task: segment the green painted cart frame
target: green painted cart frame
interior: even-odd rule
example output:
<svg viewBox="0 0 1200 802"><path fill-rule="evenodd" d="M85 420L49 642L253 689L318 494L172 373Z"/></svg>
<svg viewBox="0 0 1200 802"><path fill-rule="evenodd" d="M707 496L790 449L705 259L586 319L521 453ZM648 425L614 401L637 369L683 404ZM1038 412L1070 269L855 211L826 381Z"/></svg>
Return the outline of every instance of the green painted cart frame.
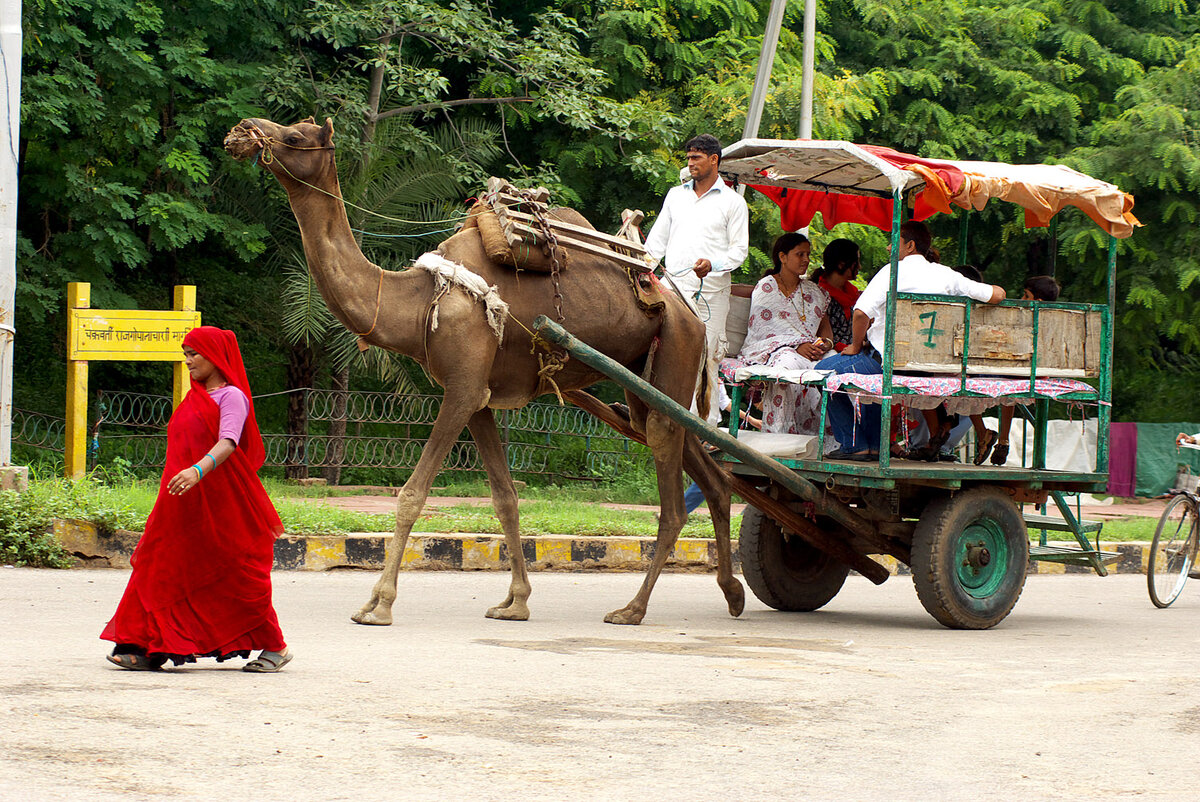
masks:
<svg viewBox="0 0 1200 802"><path fill-rule="evenodd" d="M817 610L835 596L851 568L880 584L889 572L870 555L886 555L911 568L921 603L940 623L953 628L988 628L1005 618L1022 592L1029 559L1089 566L1102 576L1118 555L1099 550L1100 524L1077 519L1063 494L1104 491L1107 485L1117 238L1108 235L1108 304L1087 304L1004 301L1001 305L1031 308L1033 322L1030 391L1037 376L1038 315L1047 308L1100 313L1101 362L1094 392L1060 396L1060 401L1096 404L1097 425L1096 470L1086 473L1045 468L1050 400L1033 403L1034 457L1029 467L986 466L894 460L884 447L877 463L819 459L774 459L737 440L741 385L733 387L730 431L716 429L543 317L535 323L543 335L719 449L735 491L751 504L743 518L740 551L745 579L760 600L780 610ZM906 199L924 185L918 176L896 172L849 143L782 143L751 140L728 147L721 171L737 181L890 198L892 206L890 284L886 308L887 334L882 366L881 421L889 421L894 396L912 392L893 383L897 300L951 302L962 307L964 337L957 395L977 395L967 389L970 318L975 303L965 298L897 293L900 228ZM774 170L770 147L783 145L820 155L813 160L816 178L798 175L797 159ZM828 177L841 169L836 160L847 153L854 186L839 186ZM1021 512L1024 503L1047 504L1055 503L1062 518ZM1071 533L1077 544L1071 548L1049 544L1046 530ZM1028 529L1040 529L1039 545L1030 549ZM828 393L822 392L821 421L825 422ZM968 211L964 211L961 229L965 238ZM736 156L750 155L740 170Z"/></svg>

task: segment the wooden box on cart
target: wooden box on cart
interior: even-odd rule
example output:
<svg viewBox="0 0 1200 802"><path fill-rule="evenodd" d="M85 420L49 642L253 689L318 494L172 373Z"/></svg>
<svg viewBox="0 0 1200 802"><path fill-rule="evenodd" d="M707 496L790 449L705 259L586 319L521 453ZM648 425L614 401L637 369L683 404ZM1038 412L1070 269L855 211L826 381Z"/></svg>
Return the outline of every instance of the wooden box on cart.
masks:
<svg viewBox="0 0 1200 802"><path fill-rule="evenodd" d="M1035 339L1035 305L1002 307L961 301L933 301L897 299L893 366L897 372L958 373L962 370L964 343L968 352L967 374L1022 377L1030 376L1036 341L1037 374L1039 378L1097 378L1100 374L1102 363L1102 314L1079 304L1079 309L1065 308L1071 305L1037 306ZM969 304L969 338L965 337Z"/></svg>

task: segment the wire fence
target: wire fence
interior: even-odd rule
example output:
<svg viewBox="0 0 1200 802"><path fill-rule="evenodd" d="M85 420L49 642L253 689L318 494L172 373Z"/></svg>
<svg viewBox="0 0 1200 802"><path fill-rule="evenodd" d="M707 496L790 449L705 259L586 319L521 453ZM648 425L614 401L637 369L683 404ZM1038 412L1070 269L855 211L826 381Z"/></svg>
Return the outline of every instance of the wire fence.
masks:
<svg viewBox="0 0 1200 802"><path fill-rule="evenodd" d="M412 469L417 464L441 407L441 396L316 389L304 389L254 398L259 418L282 419L288 414L282 405L300 405L291 412L306 421L300 433L263 432L267 466L297 469L347 468ZM535 402L517 410L500 410L495 413L511 471L516 474L550 475L564 479L608 479L650 458L648 450L627 440L577 407ZM97 395L89 441L89 464L96 465L119 459L130 468L161 468L166 456L166 425L173 409L170 396L100 390ZM66 427L62 418L14 409L13 442L34 449L63 453ZM463 432L443 463L443 471L480 472L484 469L474 442ZM345 435L335 433L338 426L344 427Z"/></svg>

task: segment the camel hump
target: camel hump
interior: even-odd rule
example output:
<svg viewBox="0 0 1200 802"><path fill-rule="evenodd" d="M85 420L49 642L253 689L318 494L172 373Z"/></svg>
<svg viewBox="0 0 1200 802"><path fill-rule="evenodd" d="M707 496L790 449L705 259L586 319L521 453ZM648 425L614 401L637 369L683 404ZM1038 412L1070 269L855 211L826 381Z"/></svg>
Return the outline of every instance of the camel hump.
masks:
<svg viewBox="0 0 1200 802"><path fill-rule="evenodd" d="M550 216L558 221L585 228L596 230L583 214L576 210L568 207L553 207L547 212Z"/></svg>

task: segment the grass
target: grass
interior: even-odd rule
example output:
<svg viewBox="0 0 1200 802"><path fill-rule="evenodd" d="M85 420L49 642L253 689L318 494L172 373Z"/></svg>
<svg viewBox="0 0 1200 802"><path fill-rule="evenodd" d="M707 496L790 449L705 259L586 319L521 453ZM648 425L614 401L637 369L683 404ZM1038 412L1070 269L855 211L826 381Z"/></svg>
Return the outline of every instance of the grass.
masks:
<svg viewBox="0 0 1200 802"><path fill-rule="evenodd" d="M657 521L653 512L637 510L615 510L580 501L529 501L520 506L520 527L522 536L555 535L590 537L654 537L657 532ZM498 533L499 525L491 507L458 505L425 513L415 527L422 532ZM713 532L709 516L693 515L681 531L681 537L712 537ZM740 523L740 516L734 516L732 527L735 534Z"/></svg>
<svg viewBox="0 0 1200 802"><path fill-rule="evenodd" d="M77 481L61 479L32 480L26 494L0 493L0 563L54 567L63 567L70 562L47 531L53 518L73 518L91 521L104 530L141 530L157 496L158 482L146 480L122 481L92 477ZM521 527L522 536L553 535L597 537L654 537L658 531L654 512L643 510L614 510L599 503L656 503L656 497L646 498L641 480L622 484L528 487L522 490ZM265 485L290 535L337 535L355 532L390 533L395 521L392 513L374 514L352 511L320 503L323 498L363 494L361 489L300 486L268 479ZM501 529L491 506L460 505L429 509L413 527L419 532L491 534ZM1103 542L1150 541L1157 525L1156 518L1133 517L1105 522L1101 536ZM485 481L448 483L439 488L440 495L486 497L488 492ZM712 537L711 521L707 515L692 515L681 533L681 537ZM1049 533L1052 541L1070 540L1063 532ZM741 516L733 516L732 534L736 538ZM392 494L392 489L378 488L377 494ZM1037 531L1030 531L1031 539L1036 540Z"/></svg>

